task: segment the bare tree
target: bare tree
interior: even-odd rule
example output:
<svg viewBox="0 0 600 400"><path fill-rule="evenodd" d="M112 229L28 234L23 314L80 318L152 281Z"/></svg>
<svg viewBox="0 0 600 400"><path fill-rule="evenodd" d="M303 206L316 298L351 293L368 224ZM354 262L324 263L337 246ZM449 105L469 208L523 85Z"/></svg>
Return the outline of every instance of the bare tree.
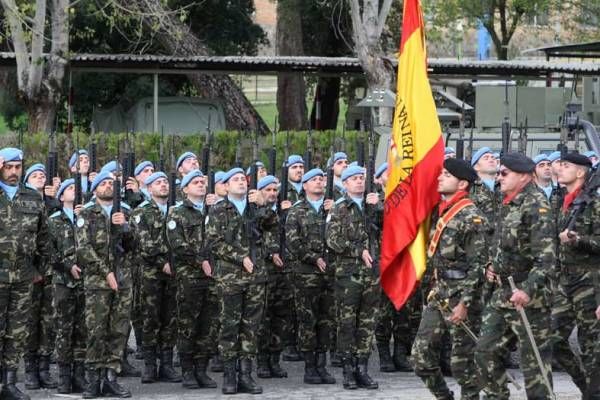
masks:
<svg viewBox="0 0 600 400"><path fill-rule="evenodd" d="M9 27L11 42L16 56L17 72L18 97L25 107L29 118L28 132L50 131L56 114L57 106L60 102L62 85L66 67L68 63L69 33L69 23L67 14L69 6L69 0L36 0L34 7L35 12L32 18L18 8L15 0L0 0L0 4ZM50 6L50 24L47 26L47 2ZM49 50L48 56L44 57L45 48ZM50 37L45 36L49 31Z"/></svg>

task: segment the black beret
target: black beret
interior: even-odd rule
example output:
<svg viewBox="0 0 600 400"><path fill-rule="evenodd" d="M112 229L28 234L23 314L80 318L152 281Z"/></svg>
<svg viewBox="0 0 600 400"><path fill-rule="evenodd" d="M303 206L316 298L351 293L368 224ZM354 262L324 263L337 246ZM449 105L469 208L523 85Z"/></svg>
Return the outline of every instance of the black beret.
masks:
<svg viewBox="0 0 600 400"><path fill-rule="evenodd" d="M476 172L470 164L466 161L462 159L449 158L444 161L444 168L452 175L460 180L465 180L471 183L475 182L479 178Z"/></svg>
<svg viewBox="0 0 600 400"><path fill-rule="evenodd" d="M501 164L512 171L519 173L532 173L535 169L535 163L528 157L520 153L513 152L505 154L501 158Z"/></svg>
<svg viewBox="0 0 600 400"><path fill-rule="evenodd" d="M561 161L565 161L578 165L588 167L592 167L592 163L588 157L582 154L580 154L576 152L571 152L564 155L561 159Z"/></svg>

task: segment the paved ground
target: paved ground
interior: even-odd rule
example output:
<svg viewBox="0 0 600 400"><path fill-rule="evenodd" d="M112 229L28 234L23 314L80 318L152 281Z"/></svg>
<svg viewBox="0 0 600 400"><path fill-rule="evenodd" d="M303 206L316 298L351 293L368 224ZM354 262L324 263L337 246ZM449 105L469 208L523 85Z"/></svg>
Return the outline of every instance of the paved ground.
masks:
<svg viewBox="0 0 600 400"><path fill-rule="evenodd" d="M125 378L120 380L133 392L133 398L142 399L170 400L177 399L214 399L219 398L252 399L280 399L303 400L321 399L338 400L366 399L428 400L433 398L424 387L419 378L410 373L380 373L376 365L377 361L375 357L371 361L370 369L375 379L379 382L380 389L371 391L364 390L348 391L342 389L341 382L342 378L341 369L337 368L332 369L339 384L334 385L306 385L302 383L303 371L303 363L281 363L288 371L290 377L286 379L277 379L259 380L264 389L264 394L257 396L244 395L228 396L222 396L220 392L221 380L221 374L213 373L209 374L218 381L219 389L184 390L179 384L158 383L141 385L138 378ZM556 400L579 400L581 396L566 374L562 373L554 373ZM33 399L66 398L81 398L75 395L59 395L52 391L41 390L29 392ZM524 391L514 391L512 399L526 399ZM452 389L455 393L459 391L454 381L450 380ZM512 370L521 383L523 378L518 371ZM52 370L56 377L55 365Z"/></svg>

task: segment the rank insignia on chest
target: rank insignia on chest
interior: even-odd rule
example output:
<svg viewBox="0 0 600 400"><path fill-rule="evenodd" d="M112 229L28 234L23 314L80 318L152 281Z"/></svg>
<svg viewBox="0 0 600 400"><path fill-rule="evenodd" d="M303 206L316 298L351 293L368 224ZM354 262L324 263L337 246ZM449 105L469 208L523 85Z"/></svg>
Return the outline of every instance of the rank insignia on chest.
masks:
<svg viewBox="0 0 600 400"><path fill-rule="evenodd" d="M481 218L476 217L474 218L473 219L473 223L476 224L481 224L482 222Z"/></svg>

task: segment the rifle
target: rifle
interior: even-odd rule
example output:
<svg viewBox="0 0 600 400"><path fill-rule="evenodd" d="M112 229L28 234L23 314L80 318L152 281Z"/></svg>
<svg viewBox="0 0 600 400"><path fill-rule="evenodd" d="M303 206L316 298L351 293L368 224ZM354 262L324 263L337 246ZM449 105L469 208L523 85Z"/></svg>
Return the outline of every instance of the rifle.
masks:
<svg viewBox="0 0 600 400"><path fill-rule="evenodd" d="M305 172L306 172L312 168L312 132L310 128L307 133L307 144L306 151L304 157L304 168Z"/></svg>
<svg viewBox="0 0 600 400"><path fill-rule="evenodd" d="M158 171L165 171L164 149L164 126L161 126L161 136L159 144L159 160L157 165Z"/></svg>
<svg viewBox="0 0 600 400"><path fill-rule="evenodd" d="M83 195L82 190L81 179L79 155L79 131L76 134L76 170L74 174L75 186L75 200L74 204L77 205L82 204L83 200Z"/></svg>
<svg viewBox="0 0 600 400"><path fill-rule="evenodd" d="M238 137L236 150L235 155L235 167L241 168L242 166L241 154L242 138L242 134L241 130L238 130Z"/></svg>
<svg viewBox="0 0 600 400"><path fill-rule="evenodd" d="M277 118L275 118L275 122L274 129L272 133L272 146L270 150L269 149L268 162L268 174L274 176L276 173L276 146L277 124Z"/></svg>
<svg viewBox="0 0 600 400"><path fill-rule="evenodd" d="M250 258L254 264L257 262L256 253L256 241L258 237L255 225L255 214L254 205L248 201L247 206L247 215L245 227L250 253ZM258 170L257 166L258 154L258 133L255 131L255 138L253 141L253 158L254 160L250 168L250 177L249 190L257 190L257 184Z"/></svg>
<svg viewBox="0 0 600 400"><path fill-rule="evenodd" d="M373 214L376 214L374 210L375 206L371 206L367 204L366 199L367 195L376 191L374 184L375 164L375 141L374 137L373 124L371 124L368 137L369 143L369 157L367 165L364 200L364 205L365 209L364 216L365 227L367 231L368 239L368 247L369 253L373 259L372 271L375 276L379 276L379 262L375 257L376 245L379 239L379 230L376 224L372 219ZM368 212L370 208L372 212Z"/></svg>
<svg viewBox="0 0 600 400"><path fill-rule="evenodd" d="M176 190L177 172L176 168L175 147L175 135L173 135L171 139L172 140L170 152L170 168L168 176L169 188L169 192L167 204L167 214L171 207L176 206L177 196ZM175 256L173 251L169 251L168 256L169 260L169 264L171 268L172 276L175 276Z"/></svg>
<svg viewBox="0 0 600 400"><path fill-rule="evenodd" d="M49 138L49 148L47 157L46 168L46 181L45 186L52 186L54 177L57 176L57 163L58 157L56 149L56 132L51 132Z"/></svg>
<svg viewBox="0 0 600 400"><path fill-rule="evenodd" d="M285 222L287 213L281 209L281 203L288 200L287 194L288 190L288 170L287 159L289 156L289 130L286 133L286 139L285 154L280 173L280 187L278 203L279 209L279 254L282 260L285 260L286 241Z"/></svg>
<svg viewBox="0 0 600 400"><path fill-rule="evenodd" d="M334 195L334 177L333 162L327 168L326 182L325 195L325 200L332 199L333 201ZM328 255L326 240L326 225L327 213L323 207L323 219L321 227L321 237L323 244L323 251L322 255L323 259L327 264L328 259L327 255ZM331 156L331 160L333 161L334 153L332 151Z"/></svg>
<svg viewBox="0 0 600 400"><path fill-rule="evenodd" d="M115 274L115 278L117 282L117 287L119 287L122 280L120 273L119 265L122 263L122 256L124 252L122 240L123 231L121 226L111 225L116 232L115 241L112 246L113 258L112 272ZM111 212L111 216L121 212L121 183L120 178L122 174L120 163L120 143L118 143L117 148L116 167L115 178L113 182L113 203Z"/></svg>
<svg viewBox="0 0 600 400"><path fill-rule="evenodd" d="M502 138L502 154L506 154L509 152L511 145L511 127L509 110L508 91L508 81L506 81L505 88L505 98L504 102L505 108L505 115L502 122L501 126Z"/></svg>
<svg viewBox="0 0 600 400"><path fill-rule="evenodd" d="M97 145L95 141L95 126L93 122L90 125L90 134L89 147L88 152L90 160L90 165L88 173L91 172L97 172Z"/></svg>
<svg viewBox="0 0 600 400"><path fill-rule="evenodd" d="M133 150L131 142L130 143L130 132L126 132L125 149L125 155L123 165L123 185L126 185L129 179L134 176L135 164L135 154ZM131 132L131 135L133 135L133 132Z"/></svg>

